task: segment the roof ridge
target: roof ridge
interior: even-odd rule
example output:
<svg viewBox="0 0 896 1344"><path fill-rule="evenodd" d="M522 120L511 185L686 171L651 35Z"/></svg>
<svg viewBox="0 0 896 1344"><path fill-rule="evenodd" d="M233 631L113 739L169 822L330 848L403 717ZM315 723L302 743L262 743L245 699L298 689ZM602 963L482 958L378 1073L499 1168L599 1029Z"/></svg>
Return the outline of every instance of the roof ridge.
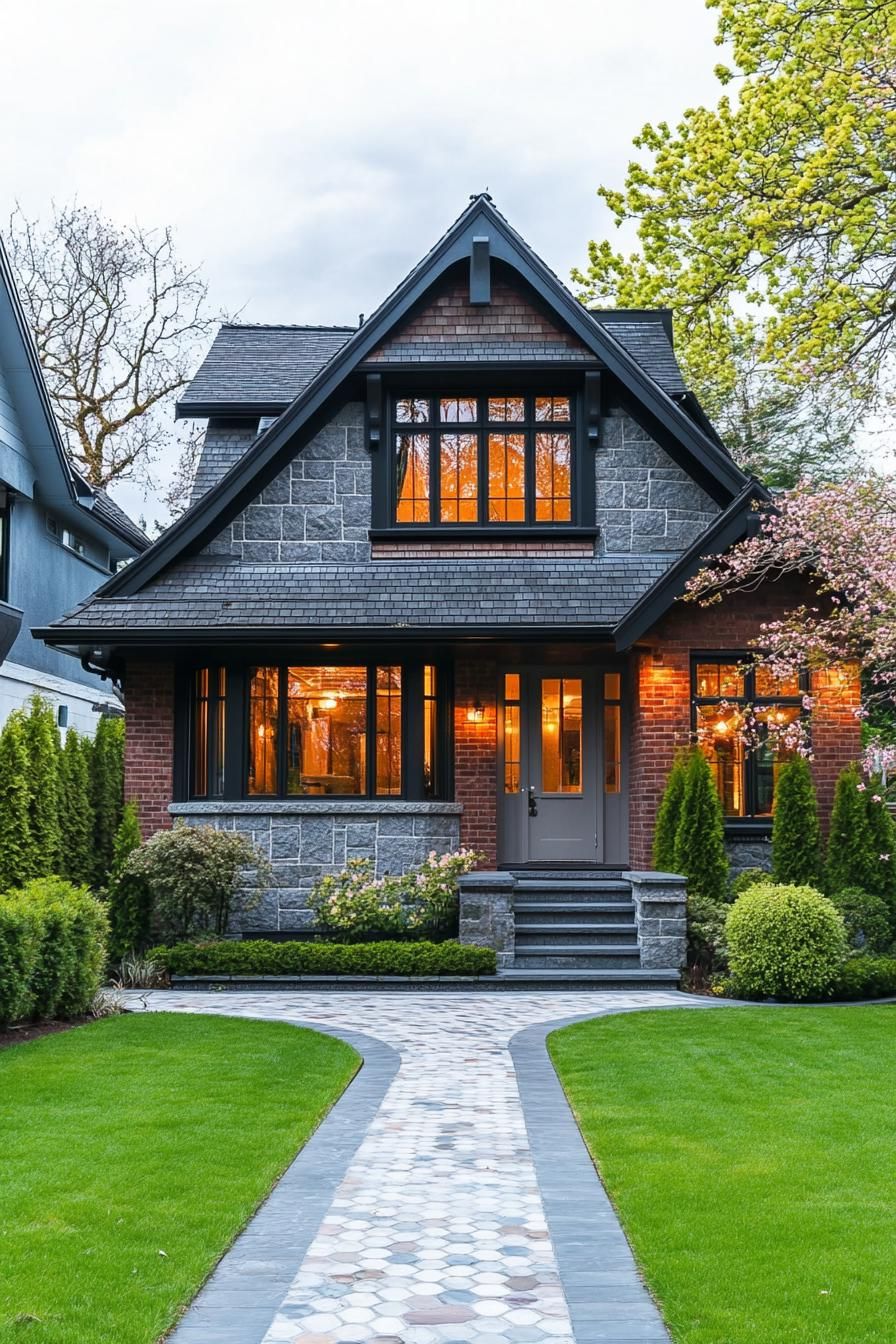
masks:
<svg viewBox="0 0 896 1344"><path fill-rule="evenodd" d="M219 330L231 329L236 330L286 330L309 331L339 331L352 332L358 330L358 326L353 326L338 324L310 324L288 323L247 323L225 322L220 324Z"/></svg>

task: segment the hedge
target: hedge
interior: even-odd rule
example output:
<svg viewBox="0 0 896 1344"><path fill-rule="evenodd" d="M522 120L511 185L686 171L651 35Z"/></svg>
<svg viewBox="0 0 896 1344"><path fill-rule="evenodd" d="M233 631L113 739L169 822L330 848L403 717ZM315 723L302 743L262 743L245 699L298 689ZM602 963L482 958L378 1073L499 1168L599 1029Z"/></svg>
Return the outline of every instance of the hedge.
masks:
<svg viewBox="0 0 896 1344"><path fill-rule="evenodd" d="M101 982L105 962L108 923L104 907L85 889L58 878L43 878L0 895L0 1024L30 1019L79 1016L88 1010Z"/></svg>
<svg viewBox="0 0 896 1344"><path fill-rule="evenodd" d="M896 958L869 954L861 954L847 961L842 968L826 996L835 1000L855 1000L896 997Z"/></svg>
<svg viewBox="0 0 896 1344"><path fill-rule="evenodd" d="M151 949L146 956L173 975L325 975L478 976L496 974L496 956L492 949L450 942L434 943L425 941L410 943L388 942L353 944L289 941L244 940L207 943L186 943Z"/></svg>

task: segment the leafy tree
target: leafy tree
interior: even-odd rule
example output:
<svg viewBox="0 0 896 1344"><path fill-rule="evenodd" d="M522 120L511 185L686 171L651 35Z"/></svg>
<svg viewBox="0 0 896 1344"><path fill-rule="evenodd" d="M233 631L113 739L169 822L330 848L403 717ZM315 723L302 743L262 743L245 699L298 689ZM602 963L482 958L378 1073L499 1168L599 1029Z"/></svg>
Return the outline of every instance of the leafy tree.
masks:
<svg viewBox="0 0 896 1344"><path fill-rule="evenodd" d="M682 750L676 754L657 814L653 846L653 862L656 870L668 872L672 871L675 861L675 839L681 815L688 761L688 752Z"/></svg>
<svg viewBox="0 0 896 1344"><path fill-rule="evenodd" d="M78 885L88 883L93 873L94 820L87 755L84 749L82 739L75 729L69 728L60 759L60 782L61 875Z"/></svg>
<svg viewBox="0 0 896 1344"><path fill-rule="evenodd" d="M123 773L124 723L122 719L103 716L98 723L91 753L91 794L94 816L94 839L93 880L96 887L106 887L114 858L115 836L121 821L123 808Z"/></svg>
<svg viewBox="0 0 896 1344"><path fill-rule="evenodd" d="M745 442L735 445L747 459L754 450L792 474L791 456L801 434L819 460L808 464L825 476L838 471L845 434L878 398L896 334L896 159L892 153L896 126L896 7L873 0L780 0L708 0L718 12L717 42L729 45L734 63L715 70L722 86L734 85L735 97L724 91L715 107L688 109L675 129L665 122L646 126L634 142L642 157L629 165L623 190L600 189L618 225L635 223L640 249L630 256L605 243L591 243L587 270L575 273L585 298L624 307L669 306L675 315L677 341L691 386L720 425L730 430L746 415Z"/></svg>
<svg viewBox="0 0 896 1344"><path fill-rule="evenodd" d="M0 891L5 891L28 880L34 870L34 851L31 833L29 767L27 740L21 711L15 711L8 718L0 734Z"/></svg>
<svg viewBox="0 0 896 1344"><path fill-rule="evenodd" d="M878 894L880 862L865 797L866 787L862 781L857 766L851 765L841 772L837 782L831 818L826 871L826 885L828 892L834 894L847 888L859 887L873 894Z"/></svg>
<svg viewBox="0 0 896 1344"><path fill-rule="evenodd" d="M60 765L61 747L55 713L50 703L37 694L29 699L28 713L23 720L29 760L29 810L30 828L33 845L33 862L31 876L49 876L58 874L62 856L62 835L60 820L62 790Z"/></svg>
<svg viewBox="0 0 896 1344"><path fill-rule="evenodd" d="M687 762L679 822L676 830L673 871L686 876L689 899L721 903L725 901L728 883L728 862L724 846L724 821L721 803L707 760L702 751L696 750L691 752Z"/></svg>
<svg viewBox="0 0 896 1344"><path fill-rule="evenodd" d="M772 871L775 882L788 885L817 885L821 878L822 864L821 833L816 794L809 766L805 757L798 754L782 766L776 788L772 836Z"/></svg>
<svg viewBox="0 0 896 1344"><path fill-rule="evenodd" d="M130 952L141 951L149 943L151 904L148 884L142 876L131 874L125 871L131 854L140 847L142 840L136 805L129 802L123 809L122 819L115 836L113 860L109 883L110 950L114 956L123 956Z"/></svg>

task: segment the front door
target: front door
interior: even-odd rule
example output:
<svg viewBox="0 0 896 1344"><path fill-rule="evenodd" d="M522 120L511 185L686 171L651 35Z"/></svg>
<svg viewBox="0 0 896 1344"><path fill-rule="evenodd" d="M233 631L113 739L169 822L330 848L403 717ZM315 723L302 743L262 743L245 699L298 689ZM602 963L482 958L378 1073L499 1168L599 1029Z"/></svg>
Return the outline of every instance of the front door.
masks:
<svg viewBox="0 0 896 1344"><path fill-rule="evenodd" d="M503 688L500 858L504 863L555 864L613 864L625 862L627 854L627 819L622 784L622 734L621 673L578 667L536 668L505 674Z"/></svg>

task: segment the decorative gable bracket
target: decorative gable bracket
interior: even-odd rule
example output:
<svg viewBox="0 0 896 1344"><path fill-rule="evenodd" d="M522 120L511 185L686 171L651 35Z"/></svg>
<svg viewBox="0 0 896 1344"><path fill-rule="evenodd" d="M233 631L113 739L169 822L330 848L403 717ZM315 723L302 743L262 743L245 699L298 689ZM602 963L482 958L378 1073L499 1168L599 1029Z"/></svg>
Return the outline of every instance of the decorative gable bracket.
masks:
<svg viewBox="0 0 896 1344"><path fill-rule="evenodd" d="M599 372L587 372L585 376L585 421L587 441L590 446L597 447L599 440L600 417L601 411L601 377Z"/></svg>
<svg viewBox="0 0 896 1344"><path fill-rule="evenodd" d="M470 269L470 305L487 305L491 303L490 243L487 235L473 235L471 242Z"/></svg>
<svg viewBox="0 0 896 1344"><path fill-rule="evenodd" d="M378 450L382 436L383 406L383 397L382 376L378 374L369 374L366 379L366 403L367 445L368 451L373 452Z"/></svg>

